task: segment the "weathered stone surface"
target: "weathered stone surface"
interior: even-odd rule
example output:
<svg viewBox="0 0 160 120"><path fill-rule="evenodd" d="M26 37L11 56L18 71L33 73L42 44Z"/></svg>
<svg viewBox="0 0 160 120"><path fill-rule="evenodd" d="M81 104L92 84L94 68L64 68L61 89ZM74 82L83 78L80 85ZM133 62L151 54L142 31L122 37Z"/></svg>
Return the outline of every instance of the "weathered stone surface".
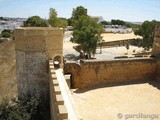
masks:
<svg viewBox="0 0 160 120"><path fill-rule="evenodd" d="M153 48L152 52L152 56L159 57L160 57L160 24L156 26L155 31L156 29L154 36Z"/></svg>
<svg viewBox="0 0 160 120"><path fill-rule="evenodd" d="M133 82L142 81L154 78L156 65L156 61L157 60L148 58L149 59L140 59L124 60L104 61L84 61L79 65L75 63L66 64L65 68L65 72L67 73L71 73L72 75L72 87L77 88L81 88L94 86L99 85L104 85L116 83L127 82Z"/></svg>
<svg viewBox="0 0 160 120"><path fill-rule="evenodd" d="M44 100L44 101L49 100L49 59L51 59L55 57L56 56L60 56L63 61L62 57L63 37L63 30L59 29L49 28L36 28L28 27L26 28L20 28L15 30L15 38L16 48L15 46L16 52L16 62L18 86L18 91L19 97L23 97L23 95L35 95L37 94L41 96Z"/></svg>
<svg viewBox="0 0 160 120"><path fill-rule="evenodd" d="M157 61L155 76L155 80L156 80L160 81L160 60Z"/></svg>
<svg viewBox="0 0 160 120"><path fill-rule="evenodd" d="M17 36L47 36L45 37L50 36L63 36L63 29L48 27L24 27L16 29L14 33L16 37Z"/></svg>
<svg viewBox="0 0 160 120"><path fill-rule="evenodd" d="M12 98L13 96L17 96L17 86L16 73L16 69L15 54L16 54L15 51L15 45L14 41L7 41L0 43L0 105L1 103L3 99L3 98L7 97L8 98Z"/></svg>
<svg viewBox="0 0 160 120"><path fill-rule="evenodd" d="M68 116L66 108L64 105L58 105L58 109L59 113L58 118L60 120L68 119Z"/></svg>

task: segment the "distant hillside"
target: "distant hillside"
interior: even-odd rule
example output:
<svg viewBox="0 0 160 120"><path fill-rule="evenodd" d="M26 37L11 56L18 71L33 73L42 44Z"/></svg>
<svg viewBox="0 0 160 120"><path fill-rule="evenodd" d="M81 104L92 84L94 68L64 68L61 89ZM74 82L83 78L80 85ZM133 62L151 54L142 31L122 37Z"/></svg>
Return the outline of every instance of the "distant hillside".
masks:
<svg viewBox="0 0 160 120"><path fill-rule="evenodd" d="M16 70L15 53L15 46L14 41L7 41L0 43L0 103L3 98L3 97L7 96L11 97L9 96L15 96L17 92L17 88L16 75Z"/></svg>

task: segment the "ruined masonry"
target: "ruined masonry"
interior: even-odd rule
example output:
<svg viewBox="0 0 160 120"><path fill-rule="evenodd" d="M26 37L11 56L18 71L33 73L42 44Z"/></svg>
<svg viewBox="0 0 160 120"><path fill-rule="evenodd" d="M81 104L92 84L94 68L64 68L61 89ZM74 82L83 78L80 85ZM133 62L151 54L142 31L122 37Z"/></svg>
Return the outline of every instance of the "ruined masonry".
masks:
<svg viewBox="0 0 160 120"><path fill-rule="evenodd" d="M18 94L19 98L23 98L25 94L26 95L39 95L45 100L43 101L49 100L49 68L48 62L49 64L49 59L55 58L59 58L58 59L62 67L63 55L63 31L62 29L54 28L49 28L47 27L43 28L33 27L35 28L29 27L25 28L20 28L15 30L15 36L16 48L15 46L16 52L16 71L18 83Z"/></svg>

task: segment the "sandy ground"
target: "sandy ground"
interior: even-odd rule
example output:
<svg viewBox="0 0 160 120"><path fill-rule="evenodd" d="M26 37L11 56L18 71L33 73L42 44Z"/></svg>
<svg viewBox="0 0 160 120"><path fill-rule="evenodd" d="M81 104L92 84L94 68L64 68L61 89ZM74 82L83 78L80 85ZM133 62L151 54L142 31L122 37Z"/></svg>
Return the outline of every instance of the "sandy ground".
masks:
<svg viewBox="0 0 160 120"><path fill-rule="evenodd" d="M81 90L73 92L73 96L75 100L76 104L74 104L75 109L78 111L81 119L82 120L131 120L151 120L151 118L140 118L127 118L130 116L136 114L142 114L140 113L147 115L159 115L158 118L153 119L156 120L160 120L160 87L160 83L156 82L150 82L148 83L141 83L126 85L116 86L112 86L100 88L84 90ZM154 85L158 85L159 86L154 86Z"/></svg>
<svg viewBox="0 0 160 120"><path fill-rule="evenodd" d="M105 33L100 36L104 37L102 39L106 41L114 41L128 39L132 39L143 38L140 36L134 35L133 31L132 33L125 34L121 34L117 33L118 34L110 33Z"/></svg>

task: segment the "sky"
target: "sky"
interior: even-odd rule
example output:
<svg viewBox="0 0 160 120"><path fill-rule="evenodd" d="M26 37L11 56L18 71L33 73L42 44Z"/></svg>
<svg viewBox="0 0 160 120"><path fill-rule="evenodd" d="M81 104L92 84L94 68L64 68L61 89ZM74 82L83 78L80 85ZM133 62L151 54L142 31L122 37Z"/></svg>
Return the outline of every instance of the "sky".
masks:
<svg viewBox="0 0 160 120"><path fill-rule="evenodd" d="M160 21L160 0L0 0L0 16L7 17L14 17L27 18L36 15L47 19L49 15L49 9L52 8L56 9L57 13L58 13L58 17L70 18L72 14L73 8L75 8L78 6L82 6L88 9L88 15L95 16L102 16L105 20L109 21L112 19L118 19L126 21L137 22L142 22L146 20L155 20Z"/></svg>

